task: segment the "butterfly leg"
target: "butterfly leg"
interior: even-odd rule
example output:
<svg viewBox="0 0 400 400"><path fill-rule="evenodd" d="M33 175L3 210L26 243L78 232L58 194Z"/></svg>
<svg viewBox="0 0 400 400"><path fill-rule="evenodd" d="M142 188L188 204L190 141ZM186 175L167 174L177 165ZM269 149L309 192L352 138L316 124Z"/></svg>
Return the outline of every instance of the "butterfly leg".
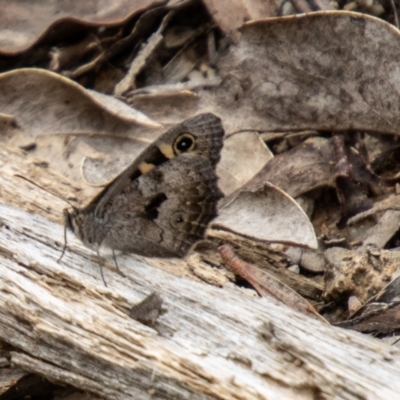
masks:
<svg viewBox="0 0 400 400"><path fill-rule="evenodd" d="M118 272L121 276L125 278L126 277L125 274L123 274L119 267L119 265L118 265L114 249L112 249L113 258L115 263L116 268Z"/></svg>
<svg viewBox="0 0 400 400"><path fill-rule="evenodd" d="M99 250L99 246L96 246L96 251L98 258L99 265L100 267L100 271L103 282L106 287L108 287L107 283L106 283L103 271L103 260L100 255Z"/></svg>
<svg viewBox="0 0 400 400"><path fill-rule="evenodd" d="M59 263L63 257L65 253L67 245L67 227L68 226L64 225L64 244L61 255L60 256L57 261L57 263Z"/></svg>

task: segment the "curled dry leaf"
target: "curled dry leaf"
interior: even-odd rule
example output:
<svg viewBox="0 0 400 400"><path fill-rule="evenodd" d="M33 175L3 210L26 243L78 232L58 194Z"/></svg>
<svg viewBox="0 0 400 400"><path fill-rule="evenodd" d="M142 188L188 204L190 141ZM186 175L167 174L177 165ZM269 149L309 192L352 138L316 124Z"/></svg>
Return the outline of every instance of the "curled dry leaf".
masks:
<svg viewBox="0 0 400 400"><path fill-rule="evenodd" d="M248 190L240 192L220 209L218 217L210 224L213 229L219 229L234 232L253 239L263 241L284 243L312 248L317 248L318 244L312 224L300 206L289 195L273 185L266 182L263 186L253 191Z"/></svg>
<svg viewBox="0 0 400 400"><path fill-rule="evenodd" d="M335 182L332 172L334 156L331 140L319 137L314 137L308 139L303 143L286 152L277 155L266 164L241 190L254 190L261 186L266 182L270 182L283 190L293 197L297 197L314 189L326 186L334 186ZM229 202L229 197L224 201Z"/></svg>
<svg viewBox="0 0 400 400"><path fill-rule="evenodd" d="M142 124L151 127L158 128L162 125L151 119L144 114L127 105L127 104L115 98L114 96L106 95L97 91L86 89L86 92L105 109L111 113L116 115L124 119L129 120L133 122Z"/></svg>
<svg viewBox="0 0 400 400"><path fill-rule="evenodd" d="M223 148L221 152L221 159L217 166L217 174L219 178L219 184L220 188L225 195L228 195L245 184L250 179L274 156L262 140L257 132L241 132L225 138Z"/></svg>
<svg viewBox="0 0 400 400"><path fill-rule="evenodd" d="M28 7L25 1L18 0L10 2L6 0L0 0L0 7L2 14L0 21L0 52L11 53L21 52L32 46L40 38L46 37L48 41L55 37L66 37L71 34L71 28L77 26L78 21L83 24L103 26L108 25L112 26L126 19L131 18L133 14L139 13L158 4L163 4L165 1L137 0L133 1L127 0L97 0L86 2L74 0L66 2L62 0L58 0L50 2L30 2Z"/></svg>
<svg viewBox="0 0 400 400"><path fill-rule="evenodd" d="M362 332L381 334L385 334L393 332L400 328L400 320L399 316L400 304L400 278L397 273L389 284L382 289L377 295L373 297L364 305L351 315L350 319L335 325L345 328L353 329Z"/></svg>
<svg viewBox="0 0 400 400"><path fill-rule="evenodd" d="M111 160L128 156L131 160L162 132L153 126L149 126L148 120L144 126L142 117L136 119L131 112L126 114L126 108L121 108L119 112L112 111L103 97L101 102L88 91L76 83L57 74L37 69L22 69L0 75L0 119L5 127L2 139L3 143L30 150L29 154L47 162L49 167L57 170L74 182L82 182L81 171L82 162L85 157L100 158L106 156ZM93 183L99 184L99 179L95 179ZM109 179L108 175L103 181Z"/></svg>
<svg viewBox="0 0 400 400"><path fill-rule="evenodd" d="M353 225L370 216L377 214L379 212L391 210L400 210L399 199L399 194L393 194L379 201L376 201L374 205L371 209L361 212L348 220L348 225Z"/></svg>
<svg viewBox="0 0 400 400"><path fill-rule="evenodd" d="M163 123L178 123L191 115L196 114L199 100L197 95L194 91L193 87L186 89L187 84L185 82L182 89L182 84L174 85L174 87L161 85L137 90L134 95L132 95L126 100L130 105L150 116L154 119ZM203 84L195 83L196 86L203 86ZM218 85L221 80L216 80Z"/></svg>
<svg viewBox="0 0 400 400"><path fill-rule="evenodd" d="M104 186L117 176L117 175L131 164L133 159L132 156L124 155L119 157L110 159L109 157L100 156L98 157L84 157L82 164L82 177L85 182L89 185Z"/></svg>
<svg viewBox="0 0 400 400"><path fill-rule="evenodd" d="M384 248L386 245L399 229L400 223L400 210L387 210L379 219L375 226L371 227L368 231L363 241L363 245L373 245L379 248Z"/></svg>
<svg viewBox="0 0 400 400"><path fill-rule="evenodd" d="M240 276L250 283L256 290L260 296L271 296L287 305L288 306L316 319L326 322L317 312L313 306L294 291L284 284L266 272L261 270L255 266L240 259L234 252L230 245L223 245L218 249L221 256L226 265L236 274Z"/></svg>

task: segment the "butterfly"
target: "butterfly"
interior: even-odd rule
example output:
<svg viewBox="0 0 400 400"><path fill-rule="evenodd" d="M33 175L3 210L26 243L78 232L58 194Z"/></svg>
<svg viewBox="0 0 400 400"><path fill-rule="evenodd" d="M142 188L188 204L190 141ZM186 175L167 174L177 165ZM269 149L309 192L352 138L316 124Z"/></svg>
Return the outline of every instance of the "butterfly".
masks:
<svg viewBox="0 0 400 400"><path fill-rule="evenodd" d="M224 130L220 119L211 113L196 116L173 127L166 132L139 155L136 160L111 182L84 208L64 209L65 234L69 229L87 246L98 250L101 245L114 250L119 250L150 257L183 257L194 243L203 237L208 224L217 214L217 203L223 196L218 186L215 170L223 143Z"/></svg>

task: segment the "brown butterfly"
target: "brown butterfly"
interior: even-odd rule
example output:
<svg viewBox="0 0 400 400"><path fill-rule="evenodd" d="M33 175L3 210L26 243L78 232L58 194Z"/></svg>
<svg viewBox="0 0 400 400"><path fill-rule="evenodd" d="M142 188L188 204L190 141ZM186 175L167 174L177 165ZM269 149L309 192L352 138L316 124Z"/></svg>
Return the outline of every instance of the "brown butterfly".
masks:
<svg viewBox="0 0 400 400"><path fill-rule="evenodd" d="M64 210L65 228L70 230L87 246L97 250L103 245L113 250L121 250L151 257L172 257L185 255L192 245L204 235L207 225L217 214L217 202L222 196L217 184L215 167L220 157L224 132L220 119L211 113L198 115L171 128L152 144L125 170L110 183L85 207Z"/></svg>

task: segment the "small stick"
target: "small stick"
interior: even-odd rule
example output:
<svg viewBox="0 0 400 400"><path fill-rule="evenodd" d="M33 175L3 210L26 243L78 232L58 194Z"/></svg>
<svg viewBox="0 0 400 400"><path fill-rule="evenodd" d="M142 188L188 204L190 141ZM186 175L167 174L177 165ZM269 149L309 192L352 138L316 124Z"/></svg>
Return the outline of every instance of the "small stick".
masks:
<svg viewBox="0 0 400 400"><path fill-rule="evenodd" d="M232 271L246 280L253 286L260 296L271 296L292 308L315 319L328 323L322 316L320 316L313 306L301 296L293 290L266 272L249 263L248 263L241 259L234 253L233 248L229 245L226 244L219 247L218 250L224 262Z"/></svg>

